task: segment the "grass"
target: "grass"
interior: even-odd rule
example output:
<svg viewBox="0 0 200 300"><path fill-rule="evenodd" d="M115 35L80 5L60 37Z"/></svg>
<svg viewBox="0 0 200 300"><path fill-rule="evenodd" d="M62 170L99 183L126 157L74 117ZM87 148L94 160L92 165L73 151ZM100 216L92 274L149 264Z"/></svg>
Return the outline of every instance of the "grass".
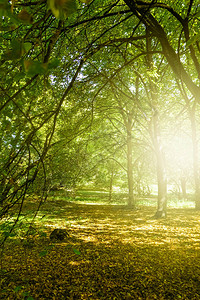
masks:
<svg viewBox="0 0 200 300"><path fill-rule="evenodd" d="M77 196L84 200L77 199L68 201L64 199L62 195L56 195L43 204L33 227L25 240L23 235L29 226L31 214L38 204L36 200L26 202L19 224L15 231L16 235L10 237L5 245L2 260L0 295L0 299L53 299L57 300L70 299L200 299L200 243L199 239L200 225L199 219L200 213L192 208L177 208L171 207L177 203L174 198L170 199L171 205L168 210L168 218L160 220L152 220L156 207L156 198L138 198L138 210L127 209L124 205L120 204L115 200L112 204L102 203L99 199L106 199L106 193L83 192ZM54 228L66 228L69 234L69 238L61 242L50 242L49 235ZM13 220L9 219L3 231L7 230ZM95 194L98 199L97 204L93 202ZM150 205L144 205L145 201Z"/></svg>
<svg viewBox="0 0 200 300"><path fill-rule="evenodd" d="M56 200L66 200L81 204L83 203L90 204L95 203L93 204L122 205L126 205L127 201L128 201L128 197L127 193L113 192L111 201L109 201L109 192L105 191L84 190L80 190L76 192L76 196L74 198L67 195L63 189L58 192L50 194L52 198ZM168 207L175 208L194 208L195 204L193 200L191 195L188 195L188 199L178 199L177 195L169 192L168 197ZM157 195L151 195L147 196L136 196L136 207L145 206L150 206L156 209L157 203Z"/></svg>

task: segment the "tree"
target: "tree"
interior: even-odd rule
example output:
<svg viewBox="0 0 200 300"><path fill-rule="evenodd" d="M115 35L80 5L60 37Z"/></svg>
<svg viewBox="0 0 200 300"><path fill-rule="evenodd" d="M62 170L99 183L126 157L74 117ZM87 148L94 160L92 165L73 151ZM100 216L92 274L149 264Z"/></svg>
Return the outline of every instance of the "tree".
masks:
<svg viewBox="0 0 200 300"><path fill-rule="evenodd" d="M195 36L191 36L191 31L196 31L198 13L196 3L191 0L188 7L185 2L182 7L178 6L174 8L172 4L168 4L144 1L135 1L125 0L125 2L134 14L149 30L152 34L159 42L162 48L163 53L177 78L180 82L180 84L185 86L187 90L186 94L189 92L194 97L195 101L199 103L199 95L200 89L197 83L200 76L200 66L198 60L199 46L198 39L198 35ZM192 127L194 152L193 150L194 172L195 184L196 188L195 197L196 209L200 209L199 180L198 157L196 138L194 114L190 114ZM174 43L168 34L168 31L171 30L172 23L167 24L166 22L167 16L174 18L173 26L179 24L179 43ZM184 64L185 60L180 56L187 56L192 66ZM161 8L164 12L164 16L161 23L159 12ZM184 46L184 42L186 42L186 51L181 51ZM173 29L176 34L175 38L177 39L177 32ZM154 10L154 15L150 12ZM183 33L185 37L181 37Z"/></svg>
<svg viewBox="0 0 200 300"><path fill-rule="evenodd" d="M20 214L27 191L31 186L41 169L45 170L44 160L48 151L50 148L56 125L58 115L63 102L73 85L83 64L83 59L76 56L76 63L72 66L75 68L64 75L68 77L68 82L60 90L59 98L57 92L59 87L54 88L53 78L55 78L57 71L54 71L58 64L57 58L50 60L53 50L60 32L62 22L57 20L46 10L45 6L41 2L37 5L30 3L35 15L34 26L31 16L26 9L20 11L18 15L12 14L10 6L4 1L0 9L3 16L3 26L9 24L10 21L16 24L16 26L5 27L2 35L4 42L1 52L1 70L3 77L1 89L2 93L2 104L0 108L3 127L6 129L2 135L1 144L3 148L1 163L1 212L0 216L4 216L15 204L19 204L19 214ZM44 50L42 43L37 44L38 38L44 43L42 33L46 33L45 40L46 46ZM50 28L57 28L52 35ZM28 20L23 18L29 16ZM37 9L41 9L39 14ZM35 29L30 31L30 27ZM17 6L16 11L20 10ZM37 80L41 77L42 81ZM54 27L49 26L49 21L52 26ZM25 21L25 25L21 24ZM59 48L59 44L55 45Z"/></svg>
<svg viewBox="0 0 200 300"><path fill-rule="evenodd" d="M151 49L151 39L150 34L147 26L146 33L146 44L147 54L146 58L147 66L147 71L149 71L149 76L148 80L149 90L151 105L153 112L151 120L149 124L149 129L152 141L154 148L156 159L157 180L158 184L158 202L157 211L155 215L156 218L166 217L167 201L167 185L165 160L165 156L163 152L162 145L160 138L159 118L159 114L157 106L158 106L158 89L156 85L156 79L153 73L154 67L154 63L151 54L150 55Z"/></svg>
<svg viewBox="0 0 200 300"><path fill-rule="evenodd" d="M199 90L198 81L200 77L200 71L198 59L199 48L198 19L199 14L197 2L193 0L179 4L169 1L165 4L157 1L142 1L122 0L114 2L109 0L104 1L96 0L83 3L74 0L64 1L55 5L55 1L51 0L48 5L43 1L23 3L22 2L10 4L1 0L0 13L2 17L1 31L2 45L0 51L2 80L1 84L2 104L0 108L2 127L4 131L1 135L2 158L0 162L1 172L1 187L3 208L2 216L16 203L22 203L27 190L38 175L39 170L43 169L45 174L45 159L52 145L54 136L57 129L59 117L61 111L72 91L76 93L75 85L77 81L77 87L89 80L88 88L95 89L94 85L99 80L98 92L105 90L108 84L117 91L119 96L125 93L125 85L121 86L120 76L129 80L137 77L133 65L143 63L142 57L154 55L153 63L157 63L164 57L171 68L190 108L189 112L192 126L194 151L194 174L196 185L196 208L199 208L199 190L198 145L196 135L196 116L194 112L199 106ZM127 128L127 144L131 150L131 128ZM156 97L151 78L150 82L152 99ZM154 50L145 46L148 38L154 46ZM126 126L130 125L129 119L133 117L131 109L128 108L129 114ZM158 120L155 113L154 118L154 128L158 127ZM131 72L131 67L134 75L127 77L127 73ZM130 200L133 194L130 183ZM128 98L133 96L129 89ZM104 74L104 81L98 79ZM146 107L143 101L143 112ZM93 108L93 99L90 104ZM86 98L81 101L87 102ZM97 77L92 80L93 75Z"/></svg>

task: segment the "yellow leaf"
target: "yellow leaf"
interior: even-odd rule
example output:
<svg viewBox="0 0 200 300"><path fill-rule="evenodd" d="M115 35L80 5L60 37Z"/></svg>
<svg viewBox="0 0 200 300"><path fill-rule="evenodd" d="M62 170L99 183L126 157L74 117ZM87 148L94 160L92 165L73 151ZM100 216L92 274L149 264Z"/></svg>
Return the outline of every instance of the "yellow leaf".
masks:
<svg viewBox="0 0 200 300"><path fill-rule="evenodd" d="M89 4L91 1L92 0L80 0L82 3Z"/></svg>
<svg viewBox="0 0 200 300"><path fill-rule="evenodd" d="M32 24L33 22L33 17L24 9L23 9L19 12L18 17L23 23L29 24Z"/></svg>
<svg viewBox="0 0 200 300"><path fill-rule="evenodd" d="M29 69L33 63L31 60L24 60L24 68L27 73Z"/></svg>

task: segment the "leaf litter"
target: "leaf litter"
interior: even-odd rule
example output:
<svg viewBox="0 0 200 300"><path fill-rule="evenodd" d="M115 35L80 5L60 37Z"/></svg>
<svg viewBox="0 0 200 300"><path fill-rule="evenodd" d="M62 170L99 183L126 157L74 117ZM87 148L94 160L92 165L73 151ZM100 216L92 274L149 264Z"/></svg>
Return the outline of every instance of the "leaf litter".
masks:
<svg viewBox="0 0 200 300"><path fill-rule="evenodd" d="M42 224L36 220L36 226L43 229L43 234L32 236L30 245L13 238L5 244L2 260L0 299L107 299L200 299L200 244L199 240L200 226L199 212L191 209L170 209L167 219L155 220L151 217L154 212L152 207L143 207L139 210L128 210L124 206L100 205L85 205L63 202L61 207L65 209L59 212L59 202L57 209L50 209L53 203L49 202L43 209L47 216ZM64 241L52 243L48 236L54 228L65 228L70 235Z"/></svg>

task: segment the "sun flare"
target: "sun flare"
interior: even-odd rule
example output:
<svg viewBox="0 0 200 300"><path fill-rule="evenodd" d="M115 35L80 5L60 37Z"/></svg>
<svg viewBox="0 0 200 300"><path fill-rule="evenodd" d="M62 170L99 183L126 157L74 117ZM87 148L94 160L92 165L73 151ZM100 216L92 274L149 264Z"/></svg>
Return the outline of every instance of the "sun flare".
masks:
<svg viewBox="0 0 200 300"><path fill-rule="evenodd" d="M183 133L176 135L168 142L167 141L166 154L167 156L173 166L183 171L185 170L185 171L192 166L193 149L192 140L190 136L189 137L186 133Z"/></svg>

